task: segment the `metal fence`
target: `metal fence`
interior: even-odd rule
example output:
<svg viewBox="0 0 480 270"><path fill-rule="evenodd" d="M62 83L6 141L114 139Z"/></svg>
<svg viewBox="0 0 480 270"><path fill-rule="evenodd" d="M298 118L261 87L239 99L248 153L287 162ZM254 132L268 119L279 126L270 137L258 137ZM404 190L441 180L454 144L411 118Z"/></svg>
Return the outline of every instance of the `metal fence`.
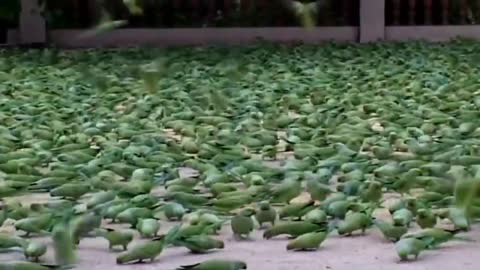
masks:
<svg viewBox="0 0 480 270"><path fill-rule="evenodd" d="M132 16L124 7L121 0L104 0L104 7L114 19L125 19L129 21L128 27L90 38L78 38L79 34L95 24L101 14L95 0L49 1L48 11L44 18L33 18L36 12L30 12L37 0L22 0L22 9L29 11L21 13L19 27L8 32L8 41L14 44L19 43L46 42L63 47L133 46L140 45L152 45L159 46L197 44L224 43L232 44L253 42L259 38L270 41L289 42L298 41L315 43L327 40L358 42L367 42L381 40L396 40L425 39L433 41L443 41L459 36L480 39L480 9L480 0L316 0L319 14L316 28L306 29L299 26L299 22L290 11L280 4L280 0L172 0L168 1L144 0L146 7L143 16Z"/></svg>
<svg viewBox="0 0 480 270"><path fill-rule="evenodd" d="M178 0L162 1L150 0L144 1L146 6L144 16L131 16L123 4L121 0L104 0L102 6L112 14L115 19L129 19L131 27L152 27L157 28L180 27L269 27L273 26L282 27L299 25L290 12L281 7L281 0ZM480 23L480 0L386 0L385 19L387 25L460 25ZM97 0L71 0L69 1L47 1L48 14L47 18L52 28L81 28L93 25L99 16ZM320 15L317 22L319 26L359 26L359 0L317 0Z"/></svg>
<svg viewBox="0 0 480 270"><path fill-rule="evenodd" d="M69 1L59 1L47 2L48 13L47 18L51 27L56 28L81 28L93 25L100 15L99 8L105 9L115 19L129 19L129 27L138 28L207 27L277 27L298 26L298 21L292 13L282 5L283 0L182 0L160 1L156 0L144 1L144 14L140 16L132 16L125 7L122 0L105 0L101 6L97 4L95 0L73 0ZM359 25L359 0L317 0L319 13L317 25L322 26L332 26Z"/></svg>
<svg viewBox="0 0 480 270"><path fill-rule="evenodd" d="M480 0L387 0L385 12L386 20L386 25L463 25L480 23Z"/></svg>

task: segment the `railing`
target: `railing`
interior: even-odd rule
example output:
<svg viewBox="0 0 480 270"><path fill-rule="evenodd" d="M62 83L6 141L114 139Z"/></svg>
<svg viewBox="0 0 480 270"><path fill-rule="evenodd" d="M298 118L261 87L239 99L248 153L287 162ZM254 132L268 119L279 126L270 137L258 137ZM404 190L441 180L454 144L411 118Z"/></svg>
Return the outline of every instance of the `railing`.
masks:
<svg viewBox="0 0 480 270"><path fill-rule="evenodd" d="M282 5L282 0L182 0L160 1L145 1L144 15L140 16L132 16L125 7L122 0L107 0L102 7L106 9L114 19L129 19L129 27L140 28L207 27L276 27L299 26L298 21L292 13ZM54 28L79 28L92 26L99 15L99 6L95 4L95 0L73 0L71 1L50 1L47 7L50 11L48 17L49 25ZM317 24L321 26L359 26L359 0L318 0L319 14Z"/></svg>
<svg viewBox="0 0 480 270"><path fill-rule="evenodd" d="M426 39L432 41L445 41L458 36L480 39L480 11L480 0L316 0L319 8L318 27L307 29L299 27L299 23L291 13L280 4L280 0L189 0L145 1L156 5L146 7L144 16L135 17L130 15L121 4L121 0L103 0L114 19L129 19L129 28L116 30L105 34L88 38L78 38L85 28L92 26L99 16L97 7L93 5L95 0L52 1L57 5L48 7L53 13L47 14L46 25L39 16L39 12L30 12L36 0L21 0L24 11L21 16L19 31L9 31L9 43L27 43L48 41L61 47L131 46L136 45L177 45L223 43L235 44L252 42L260 38L271 41L288 42L299 41L315 43L328 40L356 42L368 42L382 40L397 40ZM55 13L56 8L65 14Z"/></svg>
<svg viewBox="0 0 480 270"><path fill-rule="evenodd" d="M463 25L480 23L480 0L386 0L386 25Z"/></svg>

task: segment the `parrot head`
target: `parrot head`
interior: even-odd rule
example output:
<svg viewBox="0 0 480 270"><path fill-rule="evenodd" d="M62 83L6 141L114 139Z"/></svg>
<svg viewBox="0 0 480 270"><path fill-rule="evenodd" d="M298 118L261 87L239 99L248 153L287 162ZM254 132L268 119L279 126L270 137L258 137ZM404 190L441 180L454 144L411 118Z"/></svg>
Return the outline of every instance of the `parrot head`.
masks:
<svg viewBox="0 0 480 270"><path fill-rule="evenodd" d="M427 211L424 209L419 209L417 212L418 216L423 218L427 216Z"/></svg>
<svg viewBox="0 0 480 270"><path fill-rule="evenodd" d="M247 264L244 262L239 261L234 263L237 265L237 269L243 270L241 269L247 269Z"/></svg>
<svg viewBox="0 0 480 270"><path fill-rule="evenodd" d="M266 201L261 202L259 204L259 208L262 210L266 210L270 209L270 206L268 202Z"/></svg>

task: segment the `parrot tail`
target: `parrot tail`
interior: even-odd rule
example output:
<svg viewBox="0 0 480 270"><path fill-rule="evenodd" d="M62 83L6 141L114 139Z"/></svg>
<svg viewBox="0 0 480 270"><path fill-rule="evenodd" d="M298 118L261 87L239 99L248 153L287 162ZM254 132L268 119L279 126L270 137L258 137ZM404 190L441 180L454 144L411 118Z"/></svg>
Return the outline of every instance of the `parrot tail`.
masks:
<svg viewBox="0 0 480 270"><path fill-rule="evenodd" d="M135 259L130 252L126 252L126 253L121 254L117 257L116 262L118 264L122 264L127 263L134 260Z"/></svg>
<svg viewBox="0 0 480 270"><path fill-rule="evenodd" d="M175 269L177 270L185 270L194 268L200 264L198 263L196 264L188 265L180 266L180 268Z"/></svg>

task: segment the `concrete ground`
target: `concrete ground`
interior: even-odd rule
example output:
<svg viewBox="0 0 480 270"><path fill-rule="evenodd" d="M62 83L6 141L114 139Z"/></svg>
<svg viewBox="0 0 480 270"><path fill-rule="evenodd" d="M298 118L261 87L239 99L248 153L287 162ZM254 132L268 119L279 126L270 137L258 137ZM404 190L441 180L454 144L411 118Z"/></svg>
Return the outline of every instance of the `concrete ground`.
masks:
<svg viewBox="0 0 480 270"><path fill-rule="evenodd" d="M429 250L422 253L417 261L400 262L393 243L386 241L376 227L370 228L365 235L354 235L350 237L341 237L334 233L330 235L317 251L303 252L286 251L287 237L281 237L268 240L262 239L262 231L257 230L250 240L238 241L234 240L231 231L230 226L227 222L218 238L225 241L225 249L201 255L189 253L186 248L178 247L170 247L163 251L154 263L125 265L117 265L115 261L118 253L108 251L108 242L101 238L87 238L82 240L78 250L78 263L76 269L83 270L173 270L182 265L192 264L213 258L242 260L247 263L248 269L259 270L321 270L325 269L344 270L447 270L451 269L470 270L477 270L480 263L480 226L474 227L472 231L462 235L469 241L452 241L445 244L436 250ZM25 204L32 202L40 202L49 200L49 194L31 194L15 198ZM18 252L0 254L0 262L8 262L18 260L24 260L23 254ZM386 209L379 209L373 214L378 218L387 220L391 217ZM0 228L0 233L15 233L12 227L7 224ZM162 222L161 233L167 232L175 223ZM43 261L49 263L54 263L51 247ZM393 202L398 196L394 194L385 194L386 204ZM108 227L128 229L128 225L103 224ZM309 199L305 193L294 200L298 201L304 201ZM137 235L130 247L141 241ZM50 238L38 238L35 240L50 242ZM153 192L159 194L163 193L163 189L158 189ZM184 176L195 173L184 171Z"/></svg>
<svg viewBox="0 0 480 270"><path fill-rule="evenodd" d="M100 270L111 269L145 269L172 270L180 265L191 264L212 258L237 259L247 262L248 269L261 270L315 270L324 269L347 270L377 270L390 269L415 270L460 269L464 270L477 269L480 262L480 257L476 257L480 251L480 246L478 242L455 242L449 243L438 250L424 252L416 262L399 263L393 244L384 241L375 229L370 230L367 236L341 237L335 236L326 240L318 251L306 252L287 252L285 248L288 240L284 238L269 240L263 240L260 232L256 233L251 241L238 242L232 239L228 228L223 231L222 237L226 242L225 250L215 252L205 255L193 255L183 248L175 248L167 249L154 264L139 264L128 266L115 266L115 256L106 252L104 242L100 240L89 240L82 243L79 254L80 260L78 269ZM469 234L475 239L480 239L480 231Z"/></svg>
<svg viewBox="0 0 480 270"><path fill-rule="evenodd" d="M318 251L300 252L286 251L286 246L288 239L284 237L267 240L262 239L262 232L257 230L250 240L238 241L233 239L229 225L227 223L218 237L225 241L225 249L201 255L190 254L187 249L179 247L166 248L153 264L116 265L115 260L117 253L108 251L106 240L99 238L89 238L82 240L78 250L78 264L76 269L85 270L112 270L123 269L148 270L152 269L161 270L173 270L181 265L192 264L214 258L244 260L248 265L248 269L261 270L293 270L297 269L306 270L332 269L339 270L379 270L384 269L393 270L397 269L408 270L427 270L450 269L472 270L477 269L480 262L480 256L476 257L480 252L480 226L465 235L470 241L452 241L445 244L436 250L424 251L417 261L407 262L399 262L393 244L384 240L379 231L375 228L369 229L366 235L355 235L351 237L341 237L333 234L324 242ZM24 259L22 254L18 252L0 254L0 262L5 262ZM44 259L45 262L53 262L52 248ZM174 224L166 223L162 225L161 231L165 232ZM3 232L13 232L9 226L3 226ZM50 242L50 238L36 238L40 241ZM132 243L130 247L136 244Z"/></svg>

